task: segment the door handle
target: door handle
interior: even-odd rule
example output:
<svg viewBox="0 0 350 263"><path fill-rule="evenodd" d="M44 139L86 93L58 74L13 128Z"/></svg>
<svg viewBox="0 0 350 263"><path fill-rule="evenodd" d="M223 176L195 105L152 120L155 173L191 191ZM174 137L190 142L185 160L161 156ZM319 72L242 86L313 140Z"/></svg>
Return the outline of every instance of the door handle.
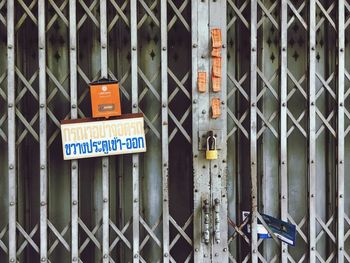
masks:
<svg viewBox="0 0 350 263"><path fill-rule="evenodd" d="M209 201L206 199L204 202L203 210L204 214L204 221L203 228L204 226L203 232L203 236L204 242L205 244L209 244L210 240L210 230L209 232L210 226L210 212Z"/></svg>
<svg viewBox="0 0 350 263"><path fill-rule="evenodd" d="M217 197L214 201L214 237L215 241L217 244L220 243L221 239L220 226L220 201Z"/></svg>

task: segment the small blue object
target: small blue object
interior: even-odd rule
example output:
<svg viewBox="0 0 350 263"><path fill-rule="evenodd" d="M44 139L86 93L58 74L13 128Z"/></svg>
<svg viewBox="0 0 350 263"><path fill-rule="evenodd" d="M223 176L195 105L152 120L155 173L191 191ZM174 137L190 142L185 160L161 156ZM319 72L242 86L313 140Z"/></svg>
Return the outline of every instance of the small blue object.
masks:
<svg viewBox="0 0 350 263"><path fill-rule="evenodd" d="M278 219L267 215L265 214L261 214L261 215L265 222L269 227L271 231L275 234L278 239L292 246L295 246L296 234L296 226L287 222ZM266 228L261 224L260 220L258 220L257 228L258 238L263 239L271 238L271 236L268 232ZM243 221L245 220L247 216L250 216L250 212L246 211L242 212L243 217ZM247 233L250 233L250 226L251 225L247 224L246 229Z"/></svg>

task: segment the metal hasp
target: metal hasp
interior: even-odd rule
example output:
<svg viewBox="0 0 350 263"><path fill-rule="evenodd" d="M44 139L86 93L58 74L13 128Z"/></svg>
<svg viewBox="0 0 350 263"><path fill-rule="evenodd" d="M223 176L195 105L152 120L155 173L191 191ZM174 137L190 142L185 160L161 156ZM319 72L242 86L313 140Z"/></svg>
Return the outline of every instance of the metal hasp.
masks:
<svg viewBox="0 0 350 263"><path fill-rule="evenodd" d="M221 240L220 227L220 201L217 197L214 201L214 238L216 243L219 244Z"/></svg>
<svg viewBox="0 0 350 263"><path fill-rule="evenodd" d="M204 220L203 225L203 241L205 244L209 244L210 240L210 210L209 201L207 200L204 201L203 211L204 217L203 215Z"/></svg>

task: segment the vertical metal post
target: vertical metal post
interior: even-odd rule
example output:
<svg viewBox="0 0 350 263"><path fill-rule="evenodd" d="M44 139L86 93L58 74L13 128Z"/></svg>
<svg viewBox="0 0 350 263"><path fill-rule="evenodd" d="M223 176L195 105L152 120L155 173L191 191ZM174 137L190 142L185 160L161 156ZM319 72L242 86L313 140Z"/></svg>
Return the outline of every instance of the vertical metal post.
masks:
<svg viewBox="0 0 350 263"><path fill-rule="evenodd" d="M257 205L257 199L258 195L257 190L257 113L256 109L257 105L257 70L256 72L257 64L257 0L252 0L250 4L251 4L251 17L250 32L251 36L250 69L250 136L250 154L251 176L251 210L252 208L251 217L251 263L257 263L258 261L257 224L257 214L258 210Z"/></svg>
<svg viewBox="0 0 350 263"><path fill-rule="evenodd" d="M15 104L15 52L14 29L14 0L8 0L7 3L7 84L8 128L8 175L9 211L8 215L9 223L8 235L9 237L9 243L8 247L9 253L9 262L16 262L16 223L17 219L16 214L16 153L15 155L16 147L15 143L16 141L15 112L16 105Z"/></svg>
<svg viewBox="0 0 350 263"><path fill-rule="evenodd" d="M345 50L345 24L344 26L345 18L345 6L344 1L338 1L338 95L338 113L337 132L338 146L337 144L338 165L337 192L338 214L337 221L338 219L337 228L337 251L338 249L337 257L338 263L344 263L344 195L344 163L345 155L344 150L345 146L344 125L344 88Z"/></svg>
<svg viewBox="0 0 350 263"><path fill-rule="evenodd" d="M227 214L228 210L227 203L227 161L227 144L223 143L220 148L218 159L210 161L211 204L213 209L212 214L212 241L212 260L215 262L228 262L228 225ZM220 132L222 137L222 142L227 142L227 76L227 63L226 40L227 30L226 15L227 3L227 1L209 1L209 29L216 28L221 29L222 40L221 57L221 77L221 91L216 93L212 92L210 88L209 103L214 98L219 97L221 102L221 116L215 120L210 117L210 129L212 129ZM216 209L219 210L217 218L217 213ZM210 49L207 54L210 55ZM217 229L217 224L220 227Z"/></svg>
<svg viewBox="0 0 350 263"><path fill-rule="evenodd" d="M309 77L308 81L309 91L309 134L308 138L309 156L309 262L314 263L316 260L316 197L315 199L316 191L316 141L316 94L315 86L316 80L315 76L316 70L316 0L310 0L309 13Z"/></svg>
<svg viewBox="0 0 350 263"><path fill-rule="evenodd" d="M200 1L194 0L191 2L192 10L192 69L192 97L193 101L192 120L192 140L193 158L194 180L194 232L193 236L194 242L194 262L211 262L212 233L210 228L206 231L210 231L210 243L204 243L203 232L205 229L204 218L202 208L206 201L211 208L210 185L210 162L205 159L205 152L199 151L198 147L199 131L208 131L209 127L210 110L209 97L209 82L210 78L209 59L211 53L209 49L210 45L209 30L209 5L208 1ZM207 91L204 93L198 93L197 88L197 75L198 71L205 71L207 76L206 82L207 84ZM207 135L203 134L204 138Z"/></svg>
<svg viewBox="0 0 350 263"><path fill-rule="evenodd" d="M288 192L287 161L287 65L288 67L287 58L287 50L288 42L287 35L288 27L287 23L288 17L288 5L287 0L281 0L281 24L280 28L281 36L281 48L280 52L281 56L281 65L280 88L280 182L281 218L283 221L287 221L288 209ZM283 241L281 244L281 263L287 263L287 246Z"/></svg>
<svg viewBox="0 0 350 263"><path fill-rule="evenodd" d="M40 107L39 111L40 149L40 254L41 262L47 262L47 133L46 128L47 124L46 113L46 51L45 32L46 34L45 25L45 0L39 0L38 5L38 33L39 37L38 39L39 51L38 49L39 57L39 101Z"/></svg>
<svg viewBox="0 0 350 263"><path fill-rule="evenodd" d="M162 213L163 221L163 262L165 263L169 262L170 255L169 254L169 214L168 177L169 155L169 147L168 124L168 77L167 70L168 68L167 53L167 0L161 0L161 49L162 47L161 56L161 91L162 113L162 168L163 208L163 215Z"/></svg>
<svg viewBox="0 0 350 263"><path fill-rule="evenodd" d="M76 8L76 0L69 0L69 35L70 57L70 97L71 115L71 119L75 119L78 117L77 102L77 41ZM79 173L77 160L73 160L71 163L71 258L72 262L78 262L79 256L79 245L78 222L79 211L78 194L78 173Z"/></svg>
<svg viewBox="0 0 350 263"><path fill-rule="evenodd" d="M133 114L138 112L138 64L137 41L137 0L131 0L130 5L130 13L131 47L131 74L132 110ZM139 212L139 154L133 154L132 159L133 164L132 173L132 177L133 191L132 195L133 199L133 263L139 262L139 223L140 219Z"/></svg>
<svg viewBox="0 0 350 263"><path fill-rule="evenodd" d="M102 198L103 202L102 209L102 248L103 262L109 262L109 157L102 157ZM100 30L101 52L101 78L108 78L108 70L107 47L107 7L106 0L100 0Z"/></svg>

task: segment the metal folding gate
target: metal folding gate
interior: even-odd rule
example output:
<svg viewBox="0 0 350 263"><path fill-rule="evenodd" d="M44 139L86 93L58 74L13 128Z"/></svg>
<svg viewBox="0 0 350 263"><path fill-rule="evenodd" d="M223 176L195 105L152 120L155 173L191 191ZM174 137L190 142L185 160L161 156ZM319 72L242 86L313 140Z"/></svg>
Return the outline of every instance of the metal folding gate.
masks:
<svg viewBox="0 0 350 263"><path fill-rule="evenodd" d="M349 138L350 124L350 0L344 0L166 0L0 0L0 262L350 262L350 195L345 192L350 186L350 142ZM62 160L60 136L60 120L90 116L88 82L107 76L120 79L123 112L141 112L145 115L147 150L146 154L67 162ZM297 234L296 247L290 247L273 239L258 239L257 224L262 212L296 224ZM213 93L210 87L212 66L210 31L220 27L222 34L222 86L220 93ZM217 136L218 160L205 160L205 142L210 130ZM205 93L197 92L197 74L206 70L208 87ZM212 120L210 107L213 97L220 97L221 117ZM241 211L251 211L251 236L246 233Z"/></svg>

